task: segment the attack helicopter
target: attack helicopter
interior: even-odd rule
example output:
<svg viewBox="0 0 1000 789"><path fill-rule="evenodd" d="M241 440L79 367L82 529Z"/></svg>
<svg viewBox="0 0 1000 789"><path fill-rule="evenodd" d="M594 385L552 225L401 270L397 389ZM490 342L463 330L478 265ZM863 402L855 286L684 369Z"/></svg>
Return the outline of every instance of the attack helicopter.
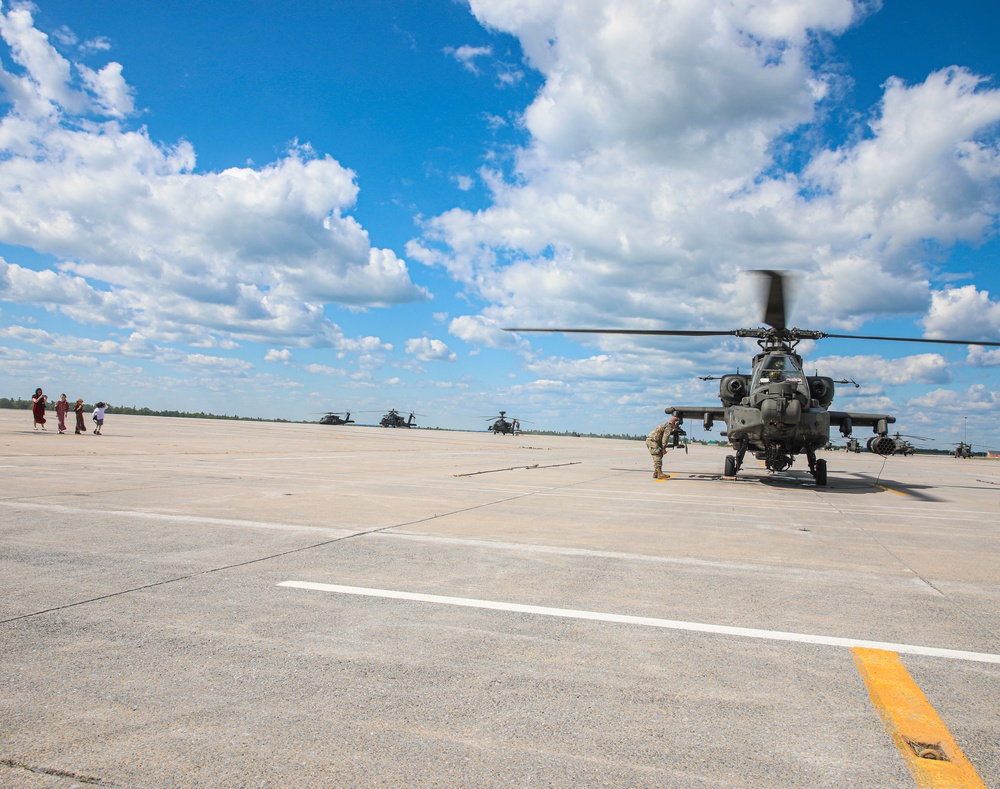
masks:
<svg viewBox="0 0 1000 789"><path fill-rule="evenodd" d="M724 477L735 478L742 467L748 451L772 472L781 472L791 467L797 454L806 454L809 470L817 486L827 485L827 463L815 454L828 443L831 426L838 426L843 437L851 437L854 427L871 427L874 435L867 443L870 450L884 456L892 454L896 442L888 436L888 425L896 421L890 414L831 411L835 383L855 383L818 375L809 376L804 372L802 358L795 350L800 341L828 338L931 343L958 345L1000 346L1000 342L850 335L794 328L787 325L784 289L785 276L779 271L761 270L767 282L764 327L723 331L715 330L576 329L508 328L510 332L549 332L691 337L730 336L755 339L760 350L754 357L750 374L727 374L720 377L720 406L667 406L664 411L680 418L702 419L705 431L711 430L716 419L724 420L726 428L725 436L736 453L725 458Z"/></svg>
<svg viewBox="0 0 1000 789"><path fill-rule="evenodd" d="M416 426L415 415L412 411L406 419L393 408L388 413L383 416L380 422L380 426L385 428L389 427L396 428L408 428Z"/></svg>
<svg viewBox="0 0 1000 789"><path fill-rule="evenodd" d="M319 423L326 425L339 425L354 424L354 420L351 419L351 414L350 410L345 412L328 412L320 418Z"/></svg>
<svg viewBox="0 0 1000 789"><path fill-rule="evenodd" d="M987 454L987 447L984 445L974 445L963 441L956 444L954 449L951 454L956 458L970 459L978 455L981 457Z"/></svg>
<svg viewBox="0 0 1000 789"><path fill-rule="evenodd" d="M965 426L963 432L963 440L955 445L952 455L956 458L960 458L969 459L973 457L975 453L974 447L980 447L980 449L986 449L980 445L973 445L967 442L967 423L968 417L965 417Z"/></svg>
<svg viewBox="0 0 1000 789"><path fill-rule="evenodd" d="M495 435L505 434L516 435L520 433L520 420L514 417L506 418L506 412L502 409L497 416L479 417L488 421L495 420L492 424L487 427L487 431L492 431Z"/></svg>
<svg viewBox="0 0 1000 789"><path fill-rule="evenodd" d="M958 443L952 453L955 458L964 458L968 459L972 457L973 451L973 446L969 444L964 442Z"/></svg>

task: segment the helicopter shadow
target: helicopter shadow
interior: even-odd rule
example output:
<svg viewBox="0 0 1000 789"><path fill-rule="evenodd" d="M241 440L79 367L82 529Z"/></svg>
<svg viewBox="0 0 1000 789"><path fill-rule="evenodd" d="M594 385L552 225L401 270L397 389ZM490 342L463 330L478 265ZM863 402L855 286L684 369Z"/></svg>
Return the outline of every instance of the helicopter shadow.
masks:
<svg viewBox="0 0 1000 789"><path fill-rule="evenodd" d="M814 490L818 492L842 495L865 495L893 493L910 497L920 501L933 502L940 502L945 500L931 494L932 486L911 484L863 474L855 474L848 476L831 476L826 486L817 486L811 476L804 472L798 474L785 472L769 475L745 475L734 480L719 476L713 478L728 482L752 482L774 488L794 490Z"/></svg>
<svg viewBox="0 0 1000 789"><path fill-rule="evenodd" d="M865 495L893 493L910 497L920 501L933 502L941 502L946 500L933 495L927 491L933 490L933 486L909 484L868 475L857 474L850 477L834 477L829 479L827 486L817 486L811 475L805 472L799 474L784 472L770 475L760 474L742 474L735 478L728 478L720 474L695 473L691 474L671 474L667 481L671 479L721 483L728 485L762 485L773 488L789 490L815 491L842 495ZM613 468L614 471L648 474L647 469L623 468Z"/></svg>
<svg viewBox="0 0 1000 789"><path fill-rule="evenodd" d="M812 488L818 491L852 495L893 493L910 497L920 501L933 502L940 502L945 500L930 493L933 487L929 485L920 485L864 474L853 474L849 476L834 477L830 479L825 487L816 486L809 477L798 480L778 476L760 479L763 483L778 486L784 481L786 487Z"/></svg>
<svg viewBox="0 0 1000 789"><path fill-rule="evenodd" d="M864 474L855 475L860 484L867 486L871 489L905 495L921 501L932 502L942 502L946 500L929 492L939 487L930 485L909 483Z"/></svg>

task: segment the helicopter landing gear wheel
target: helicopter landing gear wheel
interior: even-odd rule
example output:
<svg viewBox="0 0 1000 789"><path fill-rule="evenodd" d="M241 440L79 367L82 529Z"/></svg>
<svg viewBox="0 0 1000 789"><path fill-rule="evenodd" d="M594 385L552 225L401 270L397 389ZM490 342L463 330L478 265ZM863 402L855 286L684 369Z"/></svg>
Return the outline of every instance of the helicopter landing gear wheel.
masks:
<svg viewBox="0 0 1000 789"><path fill-rule="evenodd" d="M817 486L827 486L827 463L825 459L818 459L816 462L814 475L815 481Z"/></svg>
<svg viewBox="0 0 1000 789"><path fill-rule="evenodd" d="M735 478L736 474L736 460L735 456L730 455L725 457L724 472L724 476L728 478Z"/></svg>

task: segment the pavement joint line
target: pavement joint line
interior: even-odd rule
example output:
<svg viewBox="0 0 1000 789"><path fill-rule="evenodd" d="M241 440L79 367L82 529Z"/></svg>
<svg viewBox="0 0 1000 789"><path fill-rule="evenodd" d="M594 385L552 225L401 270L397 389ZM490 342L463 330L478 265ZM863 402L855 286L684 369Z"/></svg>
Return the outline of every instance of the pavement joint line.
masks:
<svg viewBox="0 0 1000 789"><path fill-rule="evenodd" d="M848 578L880 578L884 576L858 570L814 569L696 558L679 556L662 556L587 548L578 548L531 543L520 543L492 540L481 540L402 531L381 533L377 536L389 539L417 541L495 550L496 549L530 553L538 553L595 558L706 568L721 569L759 574L764 573L775 576L824 577L839 579ZM905 575L895 576L901 580L920 580L910 569Z"/></svg>
<svg viewBox="0 0 1000 789"><path fill-rule="evenodd" d="M958 611L965 618L993 636L992 632L980 622L978 622L975 616L960 603L956 597L948 595L933 582L915 569L895 551L887 546L876 532L861 523L851 514L839 507L833 505L833 510L847 520L851 528L856 529L874 543L884 552L890 556L907 572Z"/></svg>
<svg viewBox="0 0 1000 789"><path fill-rule="evenodd" d="M918 786L928 789L986 789L985 785L952 736L941 718L908 672L896 652L877 649L854 647L850 651L869 692L871 700Z"/></svg>
<svg viewBox="0 0 1000 789"><path fill-rule="evenodd" d="M487 502L441 514L435 514L412 521L353 531L331 539L265 556L169 578L163 580L64 604L0 620L0 625L34 617L91 603L98 602L215 573L247 566L315 549L358 537L370 535L396 528L411 526L432 520L499 504L518 498L535 495L536 491L532 491L492 502ZM0 502L8 506L21 506L31 509L54 508L82 513L129 516L140 516L144 514L128 511L111 511L91 510L84 508L67 508L62 505L22 504L14 502Z"/></svg>
<svg viewBox="0 0 1000 789"><path fill-rule="evenodd" d="M64 505L0 501L0 506L77 514L92 514L189 523L204 523L212 525L313 532L342 532L338 537L342 539L370 534L396 539L441 543L483 548L604 558L759 572L765 567L769 573L779 571L783 575L800 575L841 577L845 571L827 570L809 570L787 567L777 568L740 562L709 560L692 557L669 557L529 543L513 543L491 540L477 540L416 533L391 533L388 529L400 529L422 522L418 521L382 527L376 532L313 526L309 525L233 519L212 518L206 516L121 510L100 510ZM519 497L509 497L492 503L504 503ZM913 570L907 570L908 577L917 577ZM868 575L851 571L849 576ZM446 513L431 518L445 517L453 513ZM848 518L851 513L842 513ZM323 541L319 546L329 544Z"/></svg>
<svg viewBox="0 0 1000 789"><path fill-rule="evenodd" d="M74 514L88 514L108 516L129 517L143 520L166 521L189 523L201 523L226 526L244 526L263 529L307 531L352 531L348 529L332 529L328 527L321 527L240 519L229 519L189 515L181 513L159 513L146 511L93 509L64 505L17 501L0 501L0 506Z"/></svg>
<svg viewBox="0 0 1000 789"><path fill-rule="evenodd" d="M483 548L495 548L533 552L558 553L568 555L591 556L639 561L650 561L663 563L760 571L761 566L737 562L706 560L689 557L666 557L532 544L503 542L488 540L472 540L420 534L392 534L385 530L417 525L420 521L380 527L383 536L402 539L439 542ZM296 531L321 532L338 531L340 539L377 532L272 522L216 518L178 514L122 510L102 510L53 504L0 500L0 506L76 514L104 515L186 523L204 523L213 525ZM802 575L807 571L796 568L781 568L783 573ZM837 571L823 571L809 570L810 575L841 574ZM513 496L480 506L509 502L519 497ZM844 517L849 519L856 513L838 510ZM905 568L909 577L920 577L909 568ZM428 518L433 519L456 513L446 513ZM855 523L848 528L859 529ZM546 491L532 491L536 495Z"/></svg>
<svg viewBox="0 0 1000 789"><path fill-rule="evenodd" d="M904 644L898 644L856 639L729 626L629 615L615 614L466 598L303 581L289 580L276 584L281 587L327 592L346 595L392 599L452 606L520 613L561 618L636 625L710 634L848 648L866 648L915 655L1000 665L1000 655L995 654Z"/></svg>
<svg viewBox="0 0 1000 789"><path fill-rule="evenodd" d="M529 465L515 466L497 469L493 469L457 474L451 476L460 478L480 475L484 474L515 470L530 470L554 468L572 465L579 465L581 461L572 461L563 463L544 465L535 464Z"/></svg>

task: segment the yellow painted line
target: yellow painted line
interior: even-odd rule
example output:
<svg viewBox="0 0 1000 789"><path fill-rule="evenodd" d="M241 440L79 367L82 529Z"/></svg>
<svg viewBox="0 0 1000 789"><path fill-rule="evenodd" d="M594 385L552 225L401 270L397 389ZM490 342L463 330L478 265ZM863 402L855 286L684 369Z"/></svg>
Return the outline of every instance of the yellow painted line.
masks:
<svg viewBox="0 0 1000 789"><path fill-rule="evenodd" d="M894 489L883 485L873 484L872 486L898 495L907 496L912 495L906 492Z"/></svg>
<svg viewBox="0 0 1000 789"><path fill-rule="evenodd" d="M897 653L891 651L853 646L850 650L861 675L865 682L874 705L919 787L929 789L987 789L984 784L953 738L941 719L903 665Z"/></svg>

